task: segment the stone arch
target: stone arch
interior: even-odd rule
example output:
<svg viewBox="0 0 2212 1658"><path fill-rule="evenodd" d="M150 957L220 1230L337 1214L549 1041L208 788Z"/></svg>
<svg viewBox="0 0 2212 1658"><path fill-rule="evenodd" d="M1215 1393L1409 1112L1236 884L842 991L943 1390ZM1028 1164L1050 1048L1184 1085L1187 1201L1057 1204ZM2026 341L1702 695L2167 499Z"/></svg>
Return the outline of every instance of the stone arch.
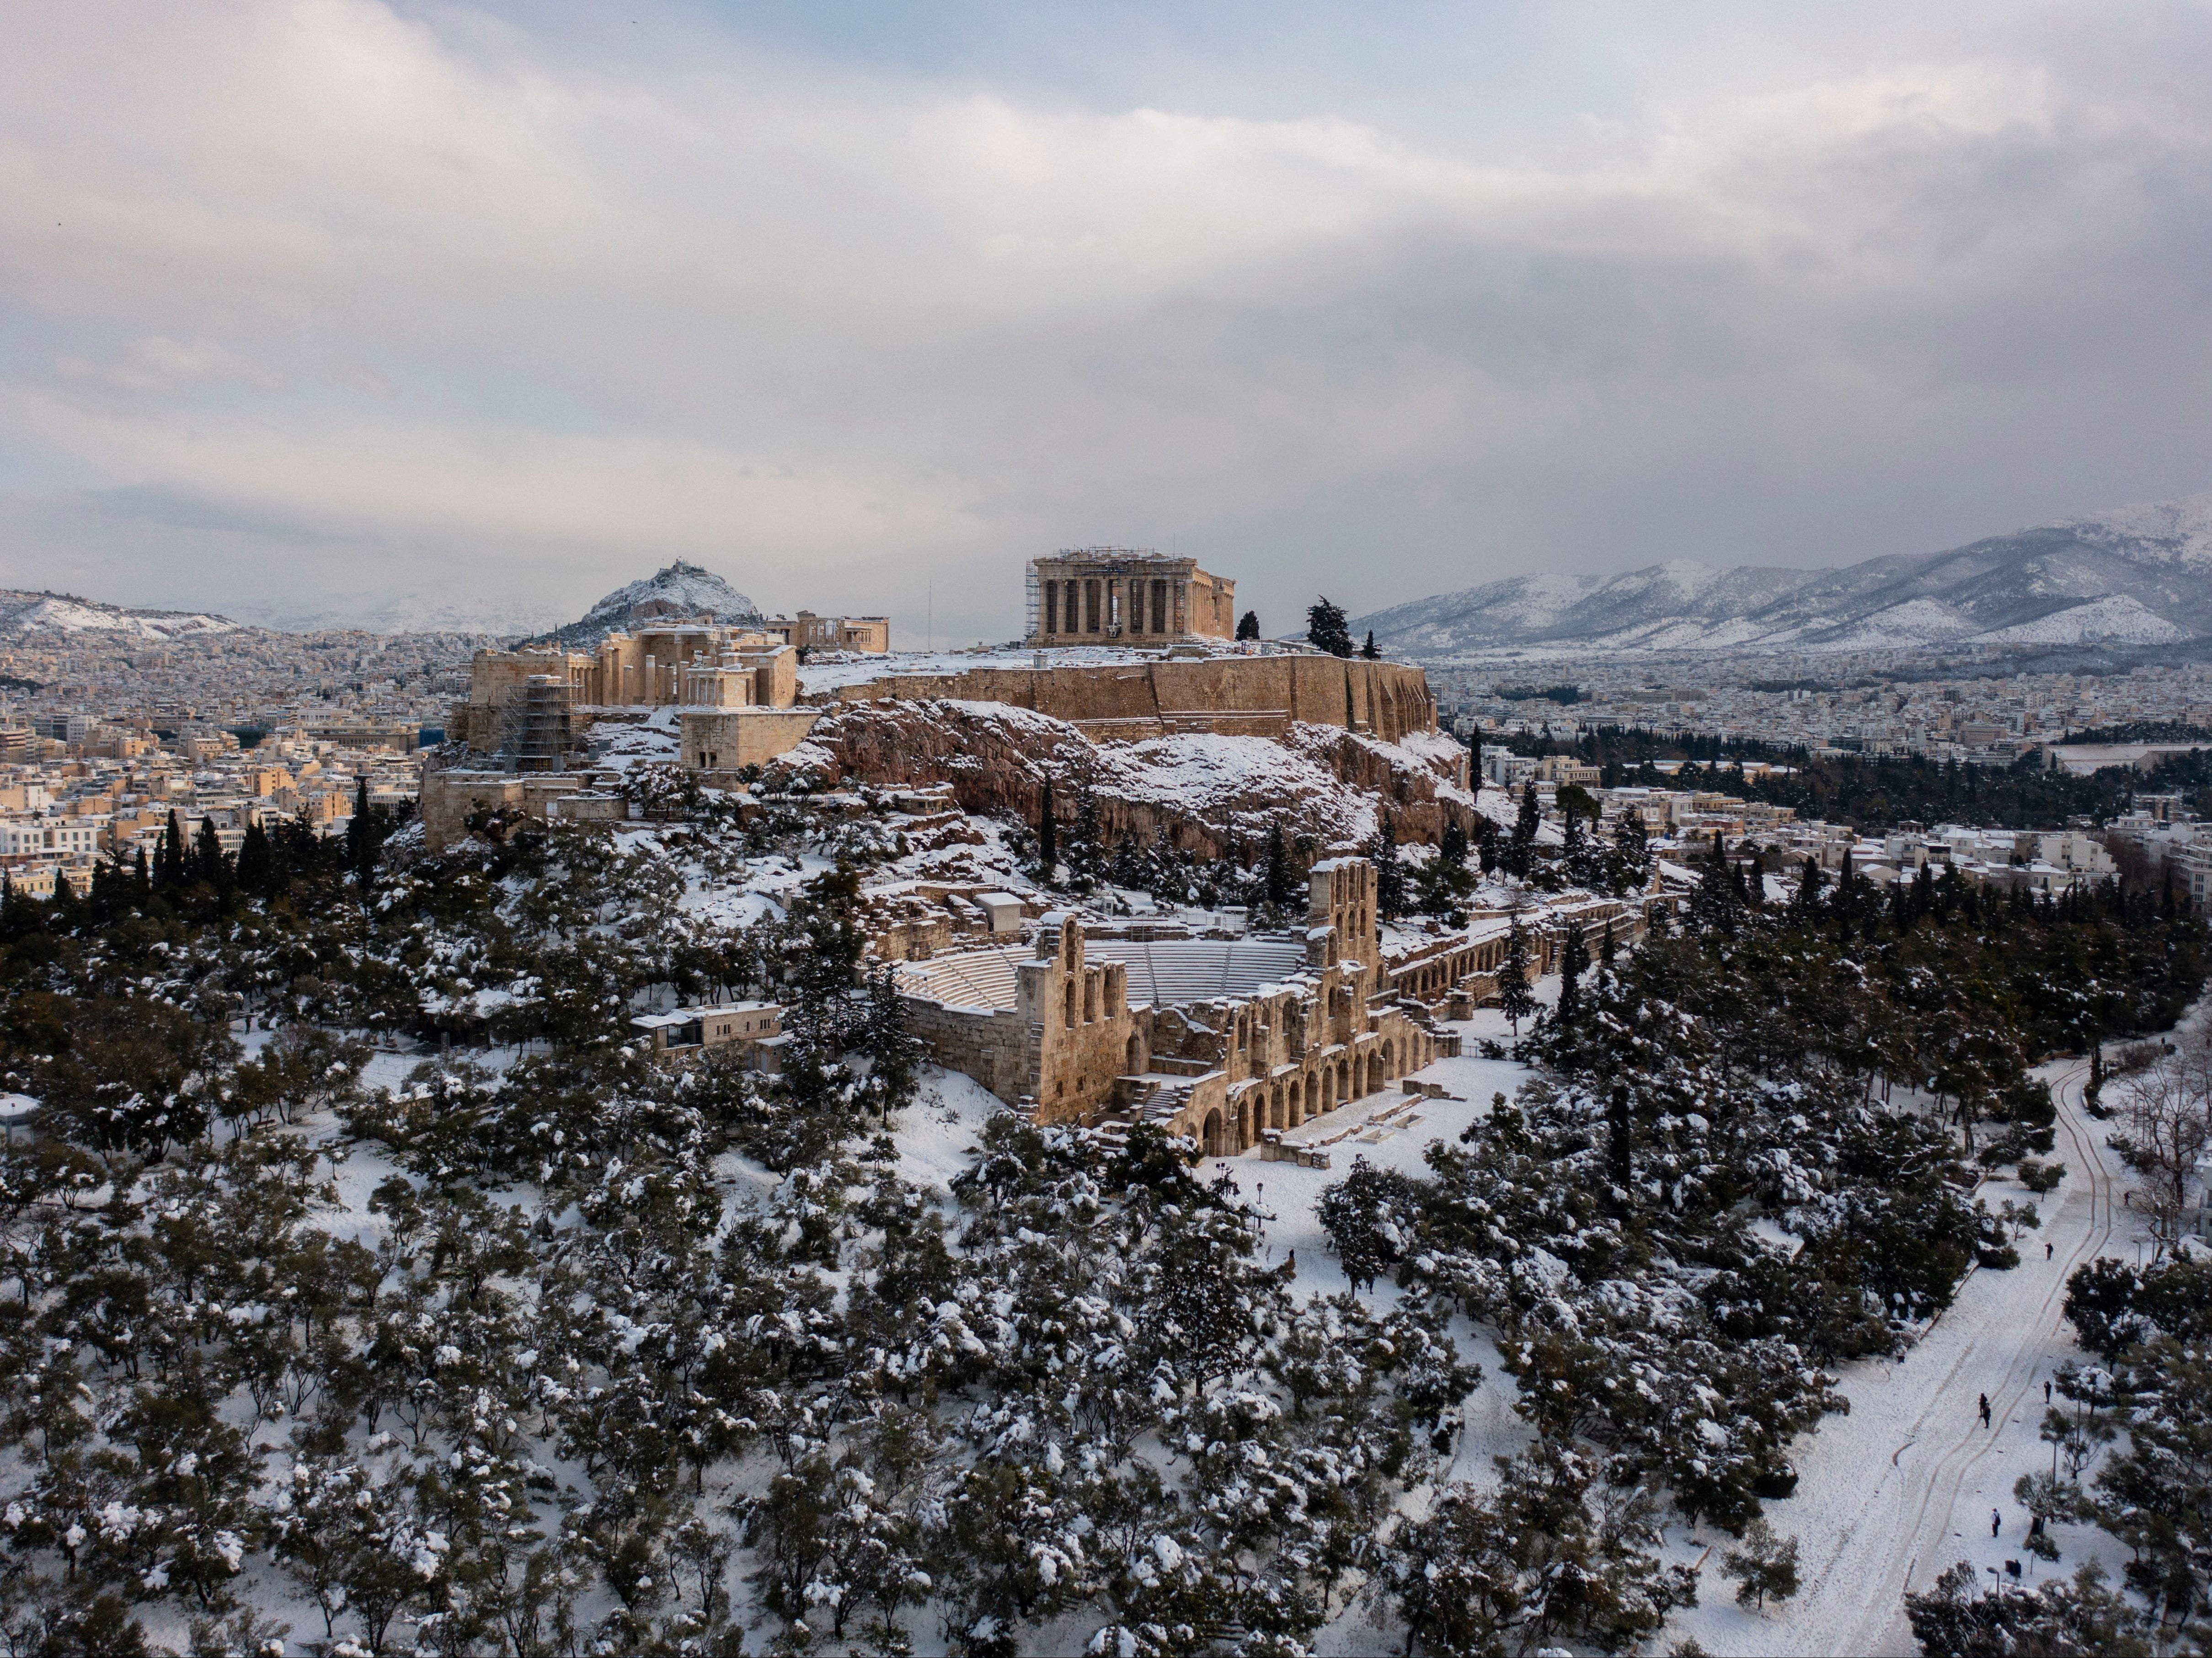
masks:
<svg viewBox="0 0 2212 1658"><path fill-rule="evenodd" d="M1140 1074L1144 1063L1141 1034L1132 1031L1126 1046L1125 1074L1133 1075Z"/></svg>
<svg viewBox="0 0 2212 1658"><path fill-rule="evenodd" d="M1334 1103L1340 1104L1346 1102L1352 1096L1351 1090L1352 1084L1349 1062L1340 1059L1336 1066Z"/></svg>
<svg viewBox="0 0 2212 1658"><path fill-rule="evenodd" d="M1382 1082L1387 1083L1395 1075L1394 1065L1395 1054L1393 1043L1387 1038L1380 1047L1381 1073Z"/></svg>
<svg viewBox="0 0 2212 1658"><path fill-rule="evenodd" d="M1218 1157L1224 1155L1223 1121L1221 1112L1218 1109L1208 1110L1201 1133L1200 1142L1206 1156Z"/></svg>
<svg viewBox="0 0 2212 1658"><path fill-rule="evenodd" d="M1293 1127L1299 1126L1304 1121L1304 1107L1306 1092L1300 1079L1295 1078L1289 1084L1287 1093L1287 1114L1278 1121L1277 1127Z"/></svg>

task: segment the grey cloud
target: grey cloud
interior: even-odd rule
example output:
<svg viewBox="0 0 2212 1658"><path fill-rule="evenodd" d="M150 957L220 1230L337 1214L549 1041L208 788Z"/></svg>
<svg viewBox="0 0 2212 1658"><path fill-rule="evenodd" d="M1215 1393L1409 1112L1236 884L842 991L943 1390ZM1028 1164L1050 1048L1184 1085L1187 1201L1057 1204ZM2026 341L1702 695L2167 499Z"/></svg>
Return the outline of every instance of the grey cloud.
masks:
<svg viewBox="0 0 2212 1658"><path fill-rule="evenodd" d="M96 227L0 259L9 336L4 578L74 567L103 577L103 596L177 602L268 592L301 609L445 583L467 595L523 590L571 608L670 556L701 559L769 604L886 606L917 635L934 591L939 635L1005 637L1018 623L1019 561L1050 545L1113 538L1176 547L1234 572L1273 628L1321 589L1364 608L1528 568L1625 568L1663 557L1808 564L1943 546L2046 516L2205 488L2208 124L2172 66L2212 43L2212 22L2167 12L2136 41L2075 54L2050 13L1991 14L1973 47L1901 28L1831 72L1786 39L1720 93L1663 52L1594 160L1538 161L1431 118L1389 131L1370 82L1297 118L1079 105L874 62L856 69L817 38L802 60L703 32L684 63L580 61L566 37L396 16L362 0L201 14L161 41L142 12L107 27L222 67L152 84L131 64L110 73L59 23L41 39L61 83L33 97L1 68L0 153L52 164L21 209ZM81 125L132 96L114 134L88 138ZM214 134L177 160L164 136L198 123ZM344 91L373 68L386 105Z"/></svg>

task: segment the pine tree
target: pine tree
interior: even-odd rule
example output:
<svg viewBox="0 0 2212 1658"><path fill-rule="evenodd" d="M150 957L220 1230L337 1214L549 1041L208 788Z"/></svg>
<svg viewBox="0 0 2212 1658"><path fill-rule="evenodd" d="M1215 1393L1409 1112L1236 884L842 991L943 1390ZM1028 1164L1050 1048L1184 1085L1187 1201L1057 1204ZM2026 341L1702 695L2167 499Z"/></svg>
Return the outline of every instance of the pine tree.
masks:
<svg viewBox="0 0 2212 1658"><path fill-rule="evenodd" d="M1049 884L1056 882L1059 859L1056 813L1052 780L1048 775L1042 785L1038 829L1038 859L1040 879Z"/></svg>
<svg viewBox="0 0 2212 1658"><path fill-rule="evenodd" d="M1735 1599L1740 1606L1763 1610L1765 1600L1771 1596L1780 1601L1792 1598L1798 1591L1799 1544L1796 1537L1779 1538L1764 1518L1753 1521L1745 1533L1742 1546L1723 1555L1723 1575L1740 1580Z"/></svg>
<svg viewBox="0 0 2212 1658"><path fill-rule="evenodd" d="M151 886L148 862L143 845L140 844L134 851L134 890L137 897L142 900L150 894Z"/></svg>
<svg viewBox="0 0 2212 1658"><path fill-rule="evenodd" d="M1364 659L1371 660L1380 659L1381 654L1376 646L1373 631L1370 629L1367 632L1364 643L1360 652L1360 655Z"/></svg>
<svg viewBox="0 0 2212 1658"><path fill-rule="evenodd" d="M1496 825L1487 815L1477 815L1475 841L1480 869L1483 875L1489 876L1499 867L1500 855Z"/></svg>
<svg viewBox="0 0 2212 1658"><path fill-rule="evenodd" d="M1522 921L1521 912L1516 908L1511 913L1506 954L1499 967L1498 979L1501 1010L1510 1023L1514 1037L1517 1042L1519 1023L1534 1011L1537 1005L1528 979L1531 963L1528 937Z"/></svg>
<svg viewBox="0 0 2212 1658"><path fill-rule="evenodd" d="M1601 969L1607 975L1612 974L1615 966L1617 946L1613 921L1608 918L1601 934L1598 950L1598 961Z"/></svg>
<svg viewBox="0 0 2212 1658"><path fill-rule="evenodd" d="M1239 620L1234 635L1237 641L1257 641L1261 638L1261 627L1255 610L1248 610Z"/></svg>
<svg viewBox="0 0 2212 1658"><path fill-rule="evenodd" d="M1468 835L1455 817L1446 824L1439 843L1439 859L1445 867L1455 871L1465 870L1469 849Z"/></svg>
<svg viewBox="0 0 2212 1658"><path fill-rule="evenodd" d="M1315 647L1337 657L1347 659L1352 656L1355 647L1349 633L1345 611L1325 597L1321 597L1316 604L1309 607L1308 640Z"/></svg>

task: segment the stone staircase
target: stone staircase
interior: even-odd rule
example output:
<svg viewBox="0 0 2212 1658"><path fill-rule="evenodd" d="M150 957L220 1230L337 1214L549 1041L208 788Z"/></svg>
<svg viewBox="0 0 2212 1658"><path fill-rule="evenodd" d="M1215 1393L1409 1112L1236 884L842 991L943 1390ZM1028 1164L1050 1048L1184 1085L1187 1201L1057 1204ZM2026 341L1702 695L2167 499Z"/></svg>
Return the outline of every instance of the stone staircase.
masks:
<svg viewBox="0 0 2212 1658"><path fill-rule="evenodd" d="M1126 1145L1130 1131L1139 1123L1163 1125L1171 1122L1188 1100L1199 1077L1153 1072L1117 1077L1114 1105L1093 1126L1093 1131L1107 1146L1118 1151Z"/></svg>

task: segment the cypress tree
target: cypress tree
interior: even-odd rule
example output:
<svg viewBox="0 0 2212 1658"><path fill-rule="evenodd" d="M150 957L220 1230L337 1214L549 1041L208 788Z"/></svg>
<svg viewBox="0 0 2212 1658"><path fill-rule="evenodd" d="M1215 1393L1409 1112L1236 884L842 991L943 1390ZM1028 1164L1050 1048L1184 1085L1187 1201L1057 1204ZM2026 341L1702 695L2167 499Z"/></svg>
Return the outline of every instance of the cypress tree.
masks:
<svg viewBox="0 0 2212 1658"><path fill-rule="evenodd" d="M1612 1091L1607 1108L1608 1135L1608 1174L1611 1183L1626 1193L1632 1186L1632 1126L1629 1110L1629 1092L1626 1084L1617 1084Z"/></svg>
<svg viewBox="0 0 2212 1658"><path fill-rule="evenodd" d="M1801 924L1809 923L1817 913L1823 886L1823 875L1817 859L1809 853L1804 859L1797 888L1791 900L1791 909L1794 918Z"/></svg>
<svg viewBox="0 0 2212 1658"><path fill-rule="evenodd" d="M1038 853L1041 878L1049 884L1056 880L1059 858L1055 808L1052 780L1048 776L1044 780L1042 792L1038 836Z"/></svg>
<svg viewBox="0 0 2212 1658"><path fill-rule="evenodd" d="M159 854L158 880L161 885L173 890L182 885L185 878L185 870L183 847L184 835L177 812L173 807L168 814L166 829Z"/></svg>
<svg viewBox="0 0 2212 1658"><path fill-rule="evenodd" d="M1398 858L1394 827L1386 811L1383 815L1370 854L1376 868L1376 889L1377 913L1384 918L1394 919L1405 911L1406 884L1404 869Z"/></svg>
<svg viewBox="0 0 2212 1658"><path fill-rule="evenodd" d="M142 900L150 894L151 884L146 853L143 843L136 847L134 853L134 889L136 896Z"/></svg>
<svg viewBox="0 0 2212 1658"><path fill-rule="evenodd" d="M223 885L228 872L227 863L211 817L203 817L195 841L193 874L195 878L213 886Z"/></svg>
<svg viewBox="0 0 2212 1658"><path fill-rule="evenodd" d="M248 823L237 860L237 879L239 886L251 896L268 896L273 884L273 859L267 835L258 820Z"/></svg>
<svg viewBox="0 0 2212 1658"><path fill-rule="evenodd" d="M1099 821L1095 794L1087 785L1079 792L1076 818L1070 835L1067 857L1072 871L1084 879L1094 878L1099 868L1102 851Z"/></svg>
<svg viewBox="0 0 2212 1658"><path fill-rule="evenodd" d="M1258 641L1261 636L1260 623L1255 610L1248 610L1240 619L1236 628L1235 637L1237 641Z"/></svg>
<svg viewBox="0 0 2212 1658"><path fill-rule="evenodd" d="M1480 872L1486 877L1498 867L1500 857L1495 823L1486 815L1477 815L1475 840Z"/></svg>
<svg viewBox="0 0 2212 1658"><path fill-rule="evenodd" d="M1291 906L1297 895L1296 884L1290 866L1287 850L1281 824L1278 822L1271 825L1266 847L1264 867L1265 893L1268 902L1279 908Z"/></svg>
<svg viewBox="0 0 2212 1658"><path fill-rule="evenodd" d="M1598 950L1598 961L1601 969L1608 975L1613 971L1616 959L1616 938L1613 919L1608 918L1601 934Z"/></svg>
<svg viewBox="0 0 2212 1658"><path fill-rule="evenodd" d="M1509 873L1525 879L1533 869L1534 847L1541 812L1533 777L1524 783L1517 815L1506 854L1505 866Z"/></svg>
<svg viewBox="0 0 2212 1658"><path fill-rule="evenodd" d="M1360 652L1360 655L1364 659L1373 660L1380 659L1381 653L1376 646L1373 631L1370 629L1367 633L1364 646Z"/></svg>
<svg viewBox="0 0 2212 1658"><path fill-rule="evenodd" d="M1561 981L1555 1017L1556 1023L1560 1030L1571 1030L1580 1022L1581 979L1585 963L1586 943L1579 918L1570 917L1562 941Z"/></svg>

